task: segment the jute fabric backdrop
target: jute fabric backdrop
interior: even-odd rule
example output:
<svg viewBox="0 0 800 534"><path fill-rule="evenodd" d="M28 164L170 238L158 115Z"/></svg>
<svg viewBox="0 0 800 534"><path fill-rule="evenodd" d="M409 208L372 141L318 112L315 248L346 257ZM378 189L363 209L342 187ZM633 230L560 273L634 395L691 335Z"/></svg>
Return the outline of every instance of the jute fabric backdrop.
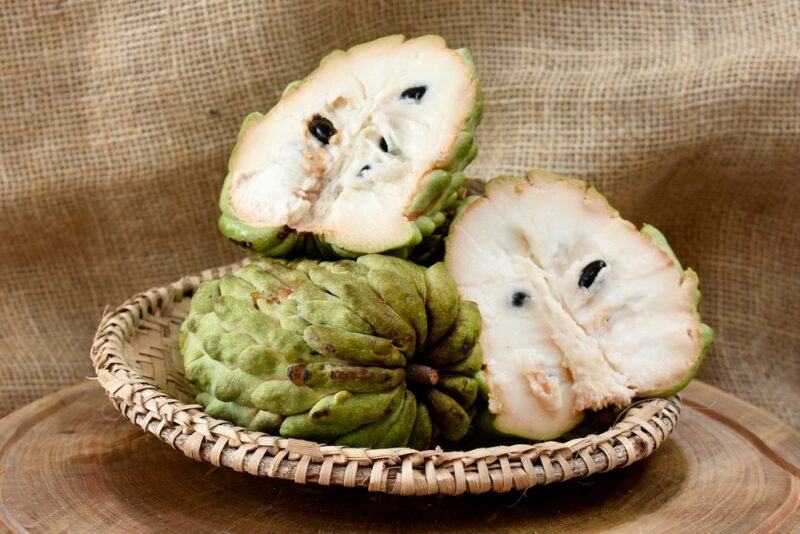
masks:
<svg viewBox="0 0 800 534"><path fill-rule="evenodd" d="M717 329L717 342L699 376L800 425L800 4L796 0L677 2L498 2L260 1L204 2L4 1L0 15L0 414L92 374L88 349L105 303L118 303L139 291L243 256L216 232L217 195L239 124L247 112L271 108L287 83L309 72L326 52L392 33L443 35L451 45L473 49L485 88L486 114L478 136L480 154L469 175L484 177L536 167L590 180L633 222L651 222L665 232L681 260L700 273L704 318Z"/></svg>

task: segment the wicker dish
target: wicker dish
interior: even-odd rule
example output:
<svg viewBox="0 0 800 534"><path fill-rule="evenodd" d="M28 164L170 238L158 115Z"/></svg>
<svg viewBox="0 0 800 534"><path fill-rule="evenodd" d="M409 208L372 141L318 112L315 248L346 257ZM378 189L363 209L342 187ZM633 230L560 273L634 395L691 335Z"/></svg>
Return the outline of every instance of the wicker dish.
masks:
<svg viewBox="0 0 800 534"><path fill-rule="evenodd" d="M192 403L193 389L184 378L182 359L177 346L178 329L187 313L191 295L202 281L218 277L254 260L246 260L234 264L209 270L136 295L102 319L92 345L91 354L98 380L117 409L135 424L191 458L255 475L293 480L297 483L365 487L370 490L405 495L457 494L517 490L625 467L651 454L672 432L680 412L679 398L649 399L635 403L607 431L563 442L546 442L445 452L440 449L421 451L407 448L363 449L321 445L313 442L272 436L238 427L205 414L201 406Z"/></svg>

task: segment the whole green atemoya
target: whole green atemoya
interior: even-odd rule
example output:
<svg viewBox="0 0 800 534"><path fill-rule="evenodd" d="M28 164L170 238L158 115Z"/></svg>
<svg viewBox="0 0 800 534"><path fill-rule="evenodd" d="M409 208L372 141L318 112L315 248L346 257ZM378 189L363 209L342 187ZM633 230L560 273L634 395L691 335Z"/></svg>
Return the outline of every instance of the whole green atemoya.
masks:
<svg viewBox="0 0 800 534"><path fill-rule="evenodd" d="M229 171L221 191L219 228L224 235L241 246L265 257L297 256L335 258L380 252L405 257L448 220L448 214L465 182L463 170L477 154L474 133L483 113L482 96L473 59L468 49L451 50L441 37L431 35L410 39L397 34L327 55L310 75L289 85L278 103L266 114L254 113L245 118L229 162Z"/></svg>
<svg viewBox="0 0 800 534"><path fill-rule="evenodd" d="M460 300L454 282L441 262L427 269L391 256L365 255L356 261L268 260L248 265L231 274L201 284L192 299L191 309L180 330L179 342L187 378L199 389L197 399L209 415L231 421L240 426L284 436L359 447L398 447L426 448L436 436L455 442L467 433L478 388L474 375L482 366L482 354L478 341L482 320L474 303Z"/></svg>

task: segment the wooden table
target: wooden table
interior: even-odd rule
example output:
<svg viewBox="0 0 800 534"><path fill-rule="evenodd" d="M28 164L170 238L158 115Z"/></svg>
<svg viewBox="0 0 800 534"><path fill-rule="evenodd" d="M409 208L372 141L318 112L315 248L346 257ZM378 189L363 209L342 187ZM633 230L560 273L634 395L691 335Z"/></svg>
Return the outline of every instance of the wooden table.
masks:
<svg viewBox="0 0 800 534"><path fill-rule="evenodd" d="M684 411L675 433L652 457L627 469L580 480L534 488L526 492L458 497L403 498L346 489L296 485L286 481L258 478L192 461L118 416L97 384L89 383L69 388L38 401L0 420L0 523L13 530L88 532L168 531L183 532L228 531L303 532L307 531L552 532L612 530L616 532L711 532L790 531L800 529L800 432L753 406L696 380L684 393Z"/></svg>

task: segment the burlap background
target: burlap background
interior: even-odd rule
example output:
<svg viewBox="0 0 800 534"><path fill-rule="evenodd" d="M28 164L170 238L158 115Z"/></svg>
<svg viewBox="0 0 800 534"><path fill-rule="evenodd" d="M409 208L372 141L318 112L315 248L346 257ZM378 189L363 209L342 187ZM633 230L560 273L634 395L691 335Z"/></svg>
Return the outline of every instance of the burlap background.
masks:
<svg viewBox="0 0 800 534"><path fill-rule="evenodd" d="M392 33L441 33L452 45L472 47L484 84L487 114L479 131L480 154L470 171L477 176L522 172L533 166L592 180L632 221L653 223L666 233L680 257L700 273L704 316L717 330L718 340L700 376L800 425L800 4L795 0L678 2L438 2L292 1L214 2L28 1L3 1L0 20L0 414L91 374L87 349L105 303L117 303L141 289L238 258L241 253L216 233L217 193L240 121L251 110L268 110L287 83L310 70L325 52Z"/></svg>

